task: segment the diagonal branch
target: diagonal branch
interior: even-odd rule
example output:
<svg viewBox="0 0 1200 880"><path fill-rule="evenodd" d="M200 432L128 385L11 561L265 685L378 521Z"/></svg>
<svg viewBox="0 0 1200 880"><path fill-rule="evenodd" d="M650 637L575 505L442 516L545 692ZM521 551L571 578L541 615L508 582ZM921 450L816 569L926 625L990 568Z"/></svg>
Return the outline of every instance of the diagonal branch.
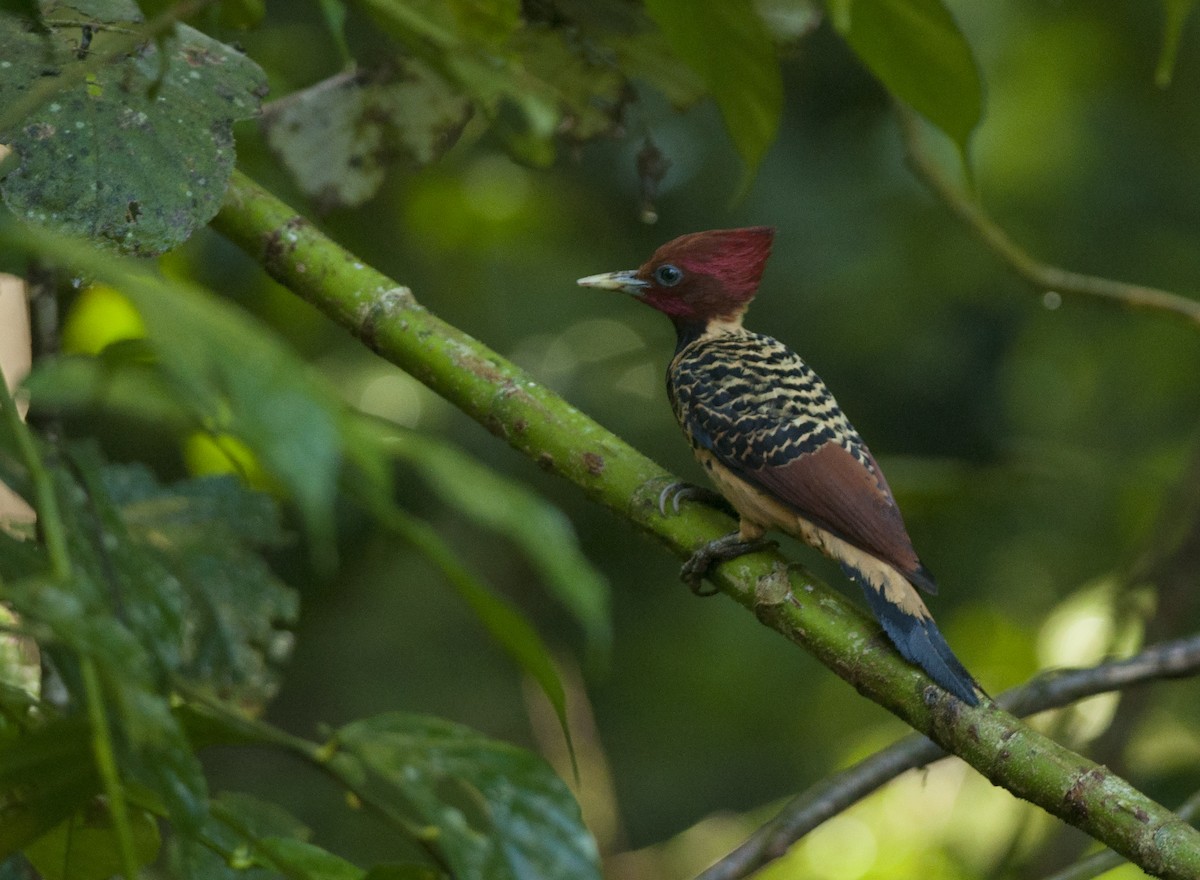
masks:
<svg viewBox="0 0 1200 880"><path fill-rule="evenodd" d="M1091 854L1045 880L1090 880L1124 864L1126 860L1116 852L1107 849ZM1200 792L1194 793L1176 809L1176 813L1185 820L1192 821L1200 816Z"/></svg>
<svg viewBox="0 0 1200 880"><path fill-rule="evenodd" d="M980 204L963 193L947 176L923 144L916 112L897 102L896 110L907 161L912 171L974 235L1006 263L1024 280L1038 291L1087 296L1108 300L1128 307L1163 312L1188 320L1200 329L1200 301L1161 289L1078 273L1039 261L1018 245L984 210Z"/></svg>
<svg viewBox="0 0 1200 880"><path fill-rule="evenodd" d="M828 820L908 770L920 767L946 756L945 751L923 736L913 734L825 779L794 798L776 816L731 853L697 875L696 880L737 880L783 856L795 842ZM1130 658L1082 669L1041 673L1025 685L1002 694L996 702L1017 716L1026 716L1070 704L1082 698L1158 680L1194 675L1200 671L1200 634L1149 648Z"/></svg>
<svg viewBox="0 0 1200 880"><path fill-rule="evenodd" d="M714 511L691 509L679 516L662 516L654 500L669 474L505 359L420 306L410 291L337 246L302 217L241 174L236 172L214 227L257 260L277 280L312 303L381 356L404 369L541 466L571 480L591 497L682 555L730 531L730 520ZM733 560L720 570L719 588L769 627L803 647L856 688L949 751L959 755L989 779L1101 840L1150 872L1176 880L1200 877L1200 833L1114 774L1050 740L995 706L968 707L940 691L919 671L903 662L865 613L806 574L786 566L782 555L764 553Z"/></svg>

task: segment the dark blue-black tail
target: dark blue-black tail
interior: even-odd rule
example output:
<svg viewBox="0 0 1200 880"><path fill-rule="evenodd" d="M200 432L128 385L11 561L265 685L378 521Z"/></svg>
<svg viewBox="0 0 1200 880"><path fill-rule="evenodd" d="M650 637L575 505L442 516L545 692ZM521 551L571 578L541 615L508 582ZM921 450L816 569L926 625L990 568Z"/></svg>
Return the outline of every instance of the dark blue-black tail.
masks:
<svg viewBox="0 0 1200 880"><path fill-rule="evenodd" d="M969 705L979 705L979 685L954 654L931 617L922 618L908 613L885 598L879 590L870 584L851 566L842 565L847 574L862 586L872 612L903 657L923 670L941 687Z"/></svg>

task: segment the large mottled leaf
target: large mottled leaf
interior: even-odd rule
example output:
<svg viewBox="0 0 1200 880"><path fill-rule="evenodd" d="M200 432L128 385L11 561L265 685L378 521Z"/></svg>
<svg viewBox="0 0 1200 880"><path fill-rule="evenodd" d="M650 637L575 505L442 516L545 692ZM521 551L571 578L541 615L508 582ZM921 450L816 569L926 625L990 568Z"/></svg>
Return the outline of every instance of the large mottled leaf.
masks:
<svg viewBox="0 0 1200 880"><path fill-rule="evenodd" d="M472 111L471 103L435 71L412 58L387 73L372 77L361 74L342 74L266 107L262 123L270 146L289 169L302 189L324 208L361 205L377 191L389 165L402 158L422 166L433 161L454 144Z"/></svg>
<svg viewBox="0 0 1200 880"><path fill-rule="evenodd" d="M362 788L374 806L403 821L418 821L430 826L429 845L439 851L459 880L526 880L531 877L587 879L600 877L596 844L582 823L579 808L566 786L542 759L515 746L491 740L466 727L438 719L393 713L350 724L334 734L339 750L333 760L340 762L342 769L362 779Z"/></svg>
<svg viewBox="0 0 1200 880"><path fill-rule="evenodd" d="M0 12L0 140L12 144L21 162L1 184L6 204L26 221L85 236L127 252L147 254L160 253L184 241L217 212L234 162L232 122L255 114L267 80L259 67L239 52L182 24L159 41L130 37L133 27L93 28L94 23L137 12L136 5L75 1L43 16L49 30L45 35L29 28L15 15Z"/></svg>
<svg viewBox="0 0 1200 880"><path fill-rule="evenodd" d="M754 173L777 133L783 106L782 77L771 33L757 13L751 0L727 0L711 3L697 3L692 0L647 0L645 9L662 30L673 53L692 67L704 81L720 109L730 135L748 170L748 176Z"/></svg>
<svg viewBox="0 0 1200 880"><path fill-rule="evenodd" d="M177 674L244 706L261 705L274 694L277 684L275 664L284 658L291 636L280 627L294 622L299 608L295 593L278 580L257 549L281 544L283 536L274 502L266 496L246 489L232 477L204 478L170 486L161 486L144 466L107 466L101 480L131 539L164 563L181 592L188 628L178 656Z"/></svg>
<svg viewBox="0 0 1200 880"><path fill-rule="evenodd" d="M970 135L983 115L983 86L980 72L971 49L950 13L940 0L828 0L831 21L857 54L889 91L911 106L951 138L965 156Z"/></svg>

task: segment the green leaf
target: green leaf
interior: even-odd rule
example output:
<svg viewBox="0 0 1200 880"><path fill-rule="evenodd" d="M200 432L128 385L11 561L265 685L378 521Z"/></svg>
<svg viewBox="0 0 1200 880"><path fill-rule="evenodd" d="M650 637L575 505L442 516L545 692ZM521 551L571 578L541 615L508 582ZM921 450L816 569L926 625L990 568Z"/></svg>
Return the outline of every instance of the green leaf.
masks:
<svg viewBox="0 0 1200 880"><path fill-rule="evenodd" d="M1195 5L1196 0L1163 0L1165 15L1164 36L1155 76L1156 84L1161 88L1167 88L1171 84L1184 26Z"/></svg>
<svg viewBox="0 0 1200 880"><path fill-rule="evenodd" d="M220 0L220 22L222 26L239 29L251 29L260 25L266 15L266 5L265 0Z"/></svg>
<svg viewBox="0 0 1200 880"><path fill-rule="evenodd" d="M0 0L0 15L10 15L34 23L36 27L41 27L41 12L38 0Z"/></svg>
<svg viewBox="0 0 1200 880"><path fill-rule="evenodd" d="M48 19L52 17L75 18L82 16L98 22L114 23L123 22L142 22L142 14L135 0L39 0L43 17Z"/></svg>
<svg viewBox="0 0 1200 880"><path fill-rule="evenodd" d="M442 77L422 62L407 59L386 78L344 73L266 107L263 123L269 145L288 168L304 192L326 209L338 206L358 206L375 194L389 166L403 157L422 166L434 161L456 142L472 111L470 103Z"/></svg>
<svg viewBox="0 0 1200 880"><path fill-rule="evenodd" d="M578 142L584 142L608 135L619 129L622 124L622 113L632 94L625 74L611 63L598 63L592 54L580 51L577 45L567 43L560 29L545 27L526 27L514 34L509 44L513 51L517 52L527 70L541 82L552 84L557 95L561 119L556 129L559 136Z"/></svg>
<svg viewBox="0 0 1200 880"><path fill-rule="evenodd" d="M15 17L0 14L0 118L0 142L11 143L21 161L0 183L7 206L28 222L89 237L126 252L155 255L177 245L217 213L234 161L232 123L257 113L259 95L266 90L265 73L245 55L182 24L173 34L157 42L147 42L134 52L122 29L92 31L87 49L78 14L62 20L47 19L52 32L44 36L28 32ZM95 4L91 21L136 10L136 5Z"/></svg>
<svg viewBox="0 0 1200 880"><path fill-rule="evenodd" d="M684 110L702 99L706 93L705 82L696 71L678 59L670 50L662 32L655 28L638 29L631 34L618 34L610 36L608 40L616 54L620 68L630 77L643 80L661 92L676 109Z"/></svg>
<svg viewBox="0 0 1200 880"><path fill-rule="evenodd" d="M419 477L445 501L480 524L509 538L518 546L543 579L547 588L583 626L591 647L603 660L611 648L608 583L582 552L571 523L562 512L518 482L501 475L452 446L412 432L399 431L384 438L385 450L414 466Z"/></svg>
<svg viewBox="0 0 1200 880"><path fill-rule="evenodd" d="M275 503L266 496L246 489L233 477L204 478L166 487L158 485L148 470L140 466L107 467L103 473L104 484L132 539L164 563L183 592L188 632L179 656L178 675L242 706L262 706L274 694L278 684L275 666L290 645L290 635L280 627L294 622L298 612L297 594L278 580L257 550L284 542Z"/></svg>
<svg viewBox="0 0 1200 880"><path fill-rule="evenodd" d="M337 732L335 740L340 750L333 760L351 764L364 778L364 787L373 804L393 816L410 821L414 813L430 826L428 844L440 852L459 880L524 880L531 877L587 879L600 877L596 844L582 823L579 807L563 783L540 758L515 746L491 740L466 727L438 719L393 713L350 724Z"/></svg>
<svg viewBox="0 0 1200 880"><path fill-rule="evenodd" d="M280 806L245 794L224 792L213 800L209 818L195 836L174 839L171 853L177 874L209 880L264 880L285 877L291 880L360 880L365 875L361 868L311 843L311 831Z"/></svg>
<svg viewBox="0 0 1200 880"><path fill-rule="evenodd" d="M38 416L51 418L66 413L81 415L98 414L115 415L140 421L146 425L181 434L196 427L196 419L159 368L150 363L117 358L112 346L97 357L71 356L52 356L39 359L22 385L35 403Z"/></svg>
<svg viewBox="0 0 1200 880"><path fill-rule="evenodd" d="M0 859L6 858L63 821L79 809L98 792L100 783L92 761L88 725L80 719L63 719L47 723L35 729L19 733L13 729L0 734L0 824Z"/></svg>
<svg viewBox="0 0 1200 880"><path fill-rule="evenodd" d="M482 44L500 45L516 30L521 22L521 0L445 0L446 4L453 13L461 32L465 33L472 40Z"/></svg>
<svg viewBox="0 0 1200 880"><path fill-rule="evenodd" d="M983 114L983 89L980 71L971 49L950 13L940 0L827 0L833 25L867 66L891 93L907 103L950 137L965 158L970 136Z"/></svg>
<svg viewBox="0 0 1200 880"><path fill-rule="evenodd" d="M36 705L41 695L41 671L40 656L36 641L21 632L20 620L10 608L0 602L0 711L0 731L10 726L9 716L18 720L28 716L30 709ZM0 558L0 572L6 568Z"/></svg>
<svg viewBox="0 0 1200 880"><path fill-rule="evenodd" d="M536 681L551 704L560 723L574 765L575 753L568 723L565 691L547 648L531 624L510 605L492 592L488 586L461 563L455 553L427 524L394 508L381 514L381 519L409 542L441 570L449 582L470 606L490 634L523 671Z"/></svg>
<svg viewBox="0 0 1200 880"><path fill-rule="evenodd" d="M17 227L10 238L17 249L44 254L46 258L116 287L135 304L144 321L148 342L174 388L175 395L212 434L231 433L251 448L267 470L290 492L307 527L316 564L327 570L334 564L333 509L343 462L343 448L353 445L354 463L371 478L383 479L384 469L370 466L374 450L359 443L350 415L333 389L266 327L229 303L193 285L161 277L142 264L104 254L75 241L36 229Z"/></svg>
<svg viewBox="0 0 1200 880"><path fill-rule="evenodd" d="M25 847L24 854L45 880L103 880L121 872L122 864L118 852L116 833L110 812L94 802L88 809L73 816ZM147 812L134 812L131 826L137 862L141 867L150 863L157 857L161 841L156 819Z"/></svg>
<svg viewBox="0 0 1200 880"><path fill-rule="evenodd" d="M776 135L782 113L783 95L782 79L774 43L766 26L755 10L751 0L725 0L721 2L697 3L692 0L646 0L646 10L662 30L672 52L694 69L707 86L719 107L732 140L747 167L747 181L752 177Z"/></svg>
<svg viewBox="0 0 1200 880"><path fill-rule="evenodd" d="M554 159L553 139L562 116L555 88L530 73L512 50L496 45L496 37L503 29L503 6L480 0L485 6L495 6L497 12L478 24L462 13L470 3L466 0L451 4L438 0L358 0L358 4L374 17L383 30L401 42L411 53L433 68L472 100L480 112L490 121L514 158L536 166L548 166Z"/></svg>

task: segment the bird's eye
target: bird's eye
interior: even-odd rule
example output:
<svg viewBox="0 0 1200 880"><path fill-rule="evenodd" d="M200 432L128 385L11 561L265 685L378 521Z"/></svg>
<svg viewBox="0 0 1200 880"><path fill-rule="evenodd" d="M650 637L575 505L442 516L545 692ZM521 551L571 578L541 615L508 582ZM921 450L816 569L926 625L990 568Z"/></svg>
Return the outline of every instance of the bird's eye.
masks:
<svg viewBox="0 0 1200 880"><path fill-rule="evenodd" d="M670 287L679 283L683 277L683 272L676 266L672 264L664 264L656 269L653 274L656 281L661 285L665 287Z"/></svg>

